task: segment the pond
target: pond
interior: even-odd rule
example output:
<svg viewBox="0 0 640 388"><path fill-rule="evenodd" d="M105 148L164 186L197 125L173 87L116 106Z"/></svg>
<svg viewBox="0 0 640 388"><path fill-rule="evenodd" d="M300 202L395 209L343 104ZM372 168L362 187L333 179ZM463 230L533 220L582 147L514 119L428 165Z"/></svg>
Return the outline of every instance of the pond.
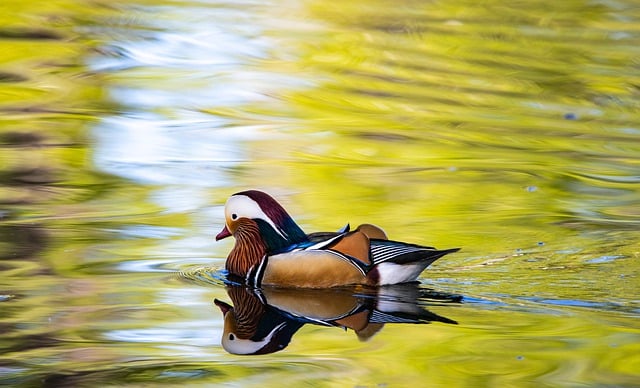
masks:
<svg viewBox="0 0 640 388"><path fill-rule="evenodd" d="M196 385L361 387L449 386L640 386L640 10L635 1L409 1L395 2L351 0L339 4L317 1L105 0L6 1L0 7L0 386ZM249 289L226 282L223 268L234 239L214 240L224 224L223 204L231 194L252 188L274 195L307 233L371 223L381 226L393 240L461 250L441 258L420 275L419 283L386 288L344 288L320 291ZM238 355L221 341L229 330L222 314L232 308L256 325L271 317L260 333L282 333L280 344L261 355Z"/></svg>

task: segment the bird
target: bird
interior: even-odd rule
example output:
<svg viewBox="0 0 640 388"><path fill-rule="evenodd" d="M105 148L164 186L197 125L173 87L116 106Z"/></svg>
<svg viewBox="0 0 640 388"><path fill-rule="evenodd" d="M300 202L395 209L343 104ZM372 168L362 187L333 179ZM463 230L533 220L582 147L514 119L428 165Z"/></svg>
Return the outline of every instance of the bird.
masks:
<svg viewBox="0 0 640 388"><path fill-rule="evenodd" d="M216 236L217 241L233 236L236 241L226 260L225 267L231 277L242 279L244 283L255 287L270 286L302 288L328 288L349 285L380 286L410 282L415 282L424 269L440 257L457 251L461 248L439 250L432 247L390 240L382 229L372 224L363 224L351 232L349 224L336 232L323 232L306 234L281 205L267 193L256 190L247 190L230 195L224 206L225 226Z"/></svg>
<svg viewBox="0 0 640 388"><path fill-rule="evenodd" d="M287 347L298 330L306 324L349 329L355 333L359 341L368 341L384 328L385 324L425 324L436 322L457 325L456 321L434 313L425 308L425 301L431 299L440 304L459 303L461 299L460 295L434 293L430 290L421 288L412 283L365 290L345 287L329 290L320 289L252 288L241 285L226 284L226 290L232 305L216 298L213 303L221 310L223 318L223 330L220 343L227 352L240 355L254 355L267 354L280 351Z"/></svg>

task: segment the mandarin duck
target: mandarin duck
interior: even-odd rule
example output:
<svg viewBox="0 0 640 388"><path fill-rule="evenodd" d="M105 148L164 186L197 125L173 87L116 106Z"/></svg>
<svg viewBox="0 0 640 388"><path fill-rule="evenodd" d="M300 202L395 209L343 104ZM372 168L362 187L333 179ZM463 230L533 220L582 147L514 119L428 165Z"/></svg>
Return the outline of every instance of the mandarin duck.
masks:
<svg viewBox="0 0 640 388"><path fill-rule="evenodd" d="M459 248L440 250L430 247L389 240L385 232L375 225L363 224L353 231L347 226L337 232L325 232L306 234L280 204L266 193L254 189L233 194L225 203L225 226L215 239L220 240L230 236L235 237L235 244L227 258L225 266L231 276L243 278L246 284L257 287L268 285L285 287L322 288L356 284L374 286L395 284L416 281L423 270L440 257L459 250Z"/></svg>
<svg viewBox="0 0 640 388"><path fill-rule="evenodd" d="M227 294L231 299L232 305L217 299L213 301L221 310L224 322L221 343L226 352L241 355L253 355L273 353L287 347L295 333L306 324L343 328L352 330L360 341L368 341L388 323L400 323L423 324L434 322L453 324L457 322L429 311L421 306L427 300L433 300L439 304L460 302L461 296L436 293L418 287L412 283L392 286L358 291L352 288L316 289L291 289L270 287L259 289L235 285L227 285Z"/></svg>

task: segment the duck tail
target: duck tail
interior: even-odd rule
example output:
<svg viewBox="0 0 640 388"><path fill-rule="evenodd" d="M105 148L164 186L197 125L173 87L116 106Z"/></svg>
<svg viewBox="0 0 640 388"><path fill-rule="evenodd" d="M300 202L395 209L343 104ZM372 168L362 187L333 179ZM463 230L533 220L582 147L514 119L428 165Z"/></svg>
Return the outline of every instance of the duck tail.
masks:
<svg viewBox="0 0 640 388"><path fill-rule="evenodd" d="M367 274L369 281L373 284L381 285L396 284L416 281L421 272L439 258L448 254L459 250L459 248L440 250L434 248L383 240L384 241L372 240L371 249L373 260L373 265L371 269Z"/></svg>

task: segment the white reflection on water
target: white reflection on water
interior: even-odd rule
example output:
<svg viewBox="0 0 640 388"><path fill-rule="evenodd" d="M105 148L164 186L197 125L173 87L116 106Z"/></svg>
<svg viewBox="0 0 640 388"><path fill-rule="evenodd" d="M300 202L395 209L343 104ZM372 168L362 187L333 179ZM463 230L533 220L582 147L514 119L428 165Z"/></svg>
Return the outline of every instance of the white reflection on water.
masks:
<svg viewBox="0 0 640 388"><path fill-rule="evenodd" d="M196 2L179 7L150 6L128 9L129 17L100 32L108 38L98 54L88 60L89 67L95 72L108 75L110 80L108 92L118 107L113 115L106 116L93 128L95 165L101 170L142 184L163 185L161 195L155 195L156 202L171 212L197 209L197 199L208 198L208 189L233 185L225 172L251 157L242 142L259 139L271 128L257 116L246 122L230 122L228 115L234 115L238 107L272 101L273 91L285 85L290 88L300 87L300 81L289 75L278 75L265 69L260 65L276 51L277 42L266 33L265 19L259 11L261 3L243 2L214 7ZM195 201L185 205L184 197ZM245 12L248 5L255 12Z"/></svg>
<svg viewBox="0 0 640 388"><path fill-rule="evenodd" d="M197 346L213 346L217 344L217 339L222 332L218 333L210 327L204 326L202 321L184 321L173 323L164 327L139 329L115 330L103 334L108 340L138 343L166 343ZM201 336L204 331L213 332L210 337Z"/></svg>
<svg viewBox="0 0 640 388"><path fill-rule="evenodd" d="M158 293L155 303L167 306L178 306L186 315L175 318L179 319L171 322L162 321L145 328L135 327L107 331L102 335L109 340L136 343L155 343L165 348L170 347L180 348L189 347L185 352L192 354L198 350L190 347L202 348L209 348L216 344L220 334L210 321L216 318L207 297L209 291L204 288L188 288L178 288L166 289ZM213 334L203 336L204 332ZM154 314L150 310L148 314Z"/></svg>
<svg viewBox="0 0 640 388"><path fill-rule="evenodd" d="M206 187L227 185L228 181L216 170L221 167L231 167L239 160L244 158L242 150L237 146L238 138L242 136L242 131L234 132L230 130L206 130L202 128L204 122L197 122L160 120L157 116L144 114L120 116L105 118L100 126L94 128L94 135L97 140L95 151L95 160L97 165L108 172L143 183L185 184Z"/></svg>
<svg viewBox="0 0 640 388"><path fill-rule="evenodd" d="M189 257L182 259L172 256L167 258L157 259L129 260L118 263L117 268L124 272L144 272L148 273L155 272L164 272L174 274L182 268L197 265L199 265L199 269L213 272L220 271L212 266L212 259L208 257ZM222 284L219 282L215 284Z"/></svg>

